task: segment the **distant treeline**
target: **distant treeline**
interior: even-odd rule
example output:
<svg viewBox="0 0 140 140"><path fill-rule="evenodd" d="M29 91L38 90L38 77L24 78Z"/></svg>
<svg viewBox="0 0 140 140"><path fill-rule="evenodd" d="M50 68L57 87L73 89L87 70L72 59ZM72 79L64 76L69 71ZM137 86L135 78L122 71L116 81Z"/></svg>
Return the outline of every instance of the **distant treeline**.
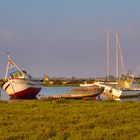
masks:
<svg viewBox="0 0 140 140"><path fill-rule="evenodd" d="M86 83L84 82L88 83L92 83L96 81L106 81L106 79L104 78L96 79L98 78L84 78L86 79L82 78L51 78L47 81L44 80L43 83L44 86L78 86L82 83ZM135 83L140 84L140 78L135 78L133 83ZM115 81L115 78L113 78L111 79L109 80L113 82Z"/></svg>
<svg viewBox="0 0 140 140"><path fill-rule="evenodd" d="M43 82L44 87L45 86L80 86L78 85L85 82L85 80L83 79L71 79L67 80L55 79L51 79L47 81L46 81ZM86 82L91 83L92 83L96 80L86 80Z"/></svg>

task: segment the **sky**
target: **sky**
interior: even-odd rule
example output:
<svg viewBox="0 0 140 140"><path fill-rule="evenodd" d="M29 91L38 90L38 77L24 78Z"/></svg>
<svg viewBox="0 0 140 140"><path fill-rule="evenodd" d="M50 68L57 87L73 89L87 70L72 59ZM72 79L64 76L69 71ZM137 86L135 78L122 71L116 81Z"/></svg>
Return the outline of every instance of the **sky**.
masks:
<svg viewBox="0 0 140 140"><path fill-rule="evenodd" d="M139 0L23 0L1 0L0 3L0 77L4 77L7 60L6 52L9 52L11 56L18 65L23 67L31 74L37 77L41 77L47 74L49 77L82 77L80 78L89 77L90 78L104 76L106 75L106 32L109 31L110 55L110 74L115 75L115 33L118 32L119 36L119 41L124 64L126 71L130 70L136 73L140 65L140 15Z"/></svg>

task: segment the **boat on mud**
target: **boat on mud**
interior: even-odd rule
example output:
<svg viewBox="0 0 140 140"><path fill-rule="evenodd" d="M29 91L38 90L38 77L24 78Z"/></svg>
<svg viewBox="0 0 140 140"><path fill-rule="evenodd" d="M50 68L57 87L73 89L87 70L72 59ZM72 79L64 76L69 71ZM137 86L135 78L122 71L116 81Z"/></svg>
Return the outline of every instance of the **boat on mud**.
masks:
<svg viewBox="0 0 140 140"><path fill-rule="evenodd" d="M109 85L99 84L100 89L102 87L104 89L102 93L96 97L96 100L111 100L109 99L119 101L122 93L122 90L121 90L116 87L111 86Z"/></svg>
<svg viewBox="0 0 140 140"><path fill-rule="evenodd" d="M1 87L11 98L22 99L31 99L36 98L36 96L40 91L42 87L41 82L40 80L35 79L28 74L27 73L25 70L16 65L12 59L11 58L8 52L8 60L7 64L6 73L4 81L1 86Z"/></svg>
<svg viewBox="0 0 140 140"><path fill-rule="evenodd" d="M68 94L63 96L63 98L68 99L86 99L93 98L93 99L99 94L97 93L91 93L93 94L87 93L80 93L78 94Z"/></svg>
<svg viewBox="0 0 140 140"><path fill-rule="evenodd" d="M96 96L100 95L103 91L103 89L98 87L98 86L93 85L95 86L90 87L92 86L88 87L79 87L81 88L77 87L79 88L74 88L71 92L71 93L64 95L63 98L70 99L88 99L93 98L91 99L96 99Z"/></svg>
<svg viewBox="0 0 140 140"><path fill-rule="evenodd" d="M99 94L94 94L94 95L96 98L96 100L109 100L107 99L116 100L120 100L120 97L122 93L122 90L117 87L116 86L116 82L114 85L114 82L94 82L94 84L93 82L91 86L91 84L84 84L85 89L82 89L86 91L86 90L93 89L91 90L96 89L100 89L100 93L99 91L97 92L95 92Z"/></svg>

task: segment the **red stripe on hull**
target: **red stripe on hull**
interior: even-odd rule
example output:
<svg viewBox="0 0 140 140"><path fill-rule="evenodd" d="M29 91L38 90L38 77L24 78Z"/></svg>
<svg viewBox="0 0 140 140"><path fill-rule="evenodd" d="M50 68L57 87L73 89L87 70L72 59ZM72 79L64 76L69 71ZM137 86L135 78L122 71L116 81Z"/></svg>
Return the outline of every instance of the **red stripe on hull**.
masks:
<svg viewBox="0 0 140 140"><path fill-rule="evenodd" d="M11 98L26 99L31 99L36 98L36 95L40 92L41 88L28 88L28 89L18 92L17 92L8 96L12 97Z"/></svg>

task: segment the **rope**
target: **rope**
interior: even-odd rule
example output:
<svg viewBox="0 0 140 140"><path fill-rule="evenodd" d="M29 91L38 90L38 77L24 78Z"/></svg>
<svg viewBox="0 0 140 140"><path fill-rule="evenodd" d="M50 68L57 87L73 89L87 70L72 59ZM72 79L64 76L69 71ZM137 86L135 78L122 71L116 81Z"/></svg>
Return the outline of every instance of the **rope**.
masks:
<svg viewBox="0 0 140 140"><path fill-rule="evenodd" d="M121 47L120 46L120 42L118 37L118 39L119 49L121 62L121 73L124 72L122 73L126 73L126 72L123 60Z"/></svg>

